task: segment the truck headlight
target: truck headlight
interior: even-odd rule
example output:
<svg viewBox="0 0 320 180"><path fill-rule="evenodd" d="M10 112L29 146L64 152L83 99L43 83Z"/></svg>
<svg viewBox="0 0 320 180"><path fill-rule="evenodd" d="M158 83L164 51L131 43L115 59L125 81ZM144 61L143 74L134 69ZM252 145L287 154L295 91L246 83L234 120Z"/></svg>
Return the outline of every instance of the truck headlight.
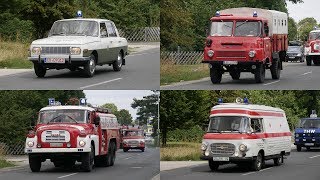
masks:
<svg viewBox="0 0 320 180"><path fill-rule="evenodd" d="M299 134L296 134L295 137L299 137Z"/></svg>
<svg viewBox="0 0 320 180"><path fill-rule="evenodd" d="M84 147L86 144L86 142L82 140L79 141L79 146Z"/></svg>
<svg viewBox="0 0 320 180"><path fill-rule="evenodd" d="M214 53L214 51L213 50L209 50L207 53L207 54L209 57L213 57Z"/></svg>
<svg viewBox="0 0 320 180"><path fill-rule="evenodd" d="M242 152L246 151L247 150L247 146L243 144L242 144L239 146L239 150Z"/></svg>
<svg viewBox="0 0 320 180"><path fill-rule="evenodd" d="M32 141L28 141L27 144L29 147L33 147L34 146L34 142Z"/></svg>
<svg viewBox="0 0 320 180"><path fill-rule="evenodd" d="M70 54L76 55L81 54L81 48L79 47L71 47L70 50Z"/></svg>
<svg viewBox="0 0 320 180"><path fill-rule="evenodd" d="M250 50L248 54L249 56L251 58L255 57L256 53L256 51L252 50L251 52Z"/></svg>
<svg viewBox="0 0 320 180"><path fill-rule="evenodd" d="M208 143L207 142L203 142L201 146L201 150L204 151L207 149L208 145Z"/></svg>
<svg viewBox="0 0 320 180"><path fill-rule="evenodd" d="M41 53L41 48L39 47L33 47L31 51L32 55L40 55Z"/></svg>
<svg viewBox="0 0 320 180"><path fill-rule="evenodd" d="M297 54L297 56L301 56L301 54Z"/></svg>

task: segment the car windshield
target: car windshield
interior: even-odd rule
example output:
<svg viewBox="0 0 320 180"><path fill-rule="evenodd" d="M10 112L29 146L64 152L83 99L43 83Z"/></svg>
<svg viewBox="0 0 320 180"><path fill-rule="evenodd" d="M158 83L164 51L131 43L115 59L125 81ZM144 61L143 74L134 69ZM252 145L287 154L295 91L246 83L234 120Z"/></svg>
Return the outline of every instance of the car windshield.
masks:
<svg viewBox="0 0 320 180"><path fill-rule="evenodd" d="M307 119L301 119L300 122L300 128L320 128L320 119L311 119L313 120Z"/></svg>
<svg viewBox="0 0 320 180"><path fill-rule="evenodd" d="M143 136L144 135L143 130L139 131L125 131L124 136L128 137L133 136Z"/></svg>
<svg viewBox="0 0 320 180"><path fill-rule="evenodd" d="M253 21L237 21L236 24L234 34L234 36L247 36L256 37L261 35L261 22Z"/></svg>
<svg viewBox="0 0 320 180"><path fill-rule="evenodd" d="M299 46L288 46L288 51L292 51L297 52L297 51L300 52L301 51L301 47Z"/></svg>
<svg viewBox="0 0 320 180"><path fill-rule="evenodd" d="M217 132L221 133L226 132L238 132L240 133L247 132L250 130L249 119L248 117L242 116L215 116L210 118L208 132Z"/></svg>
<svg viewBox="0 0 320 180"><path fill-rule="evenodd" d="M309 40L311 40L320 39L320 32L311 32L309 35Z"/></svg>
<svg viewBox="0 0 320 180"><path fill-rule="evenodd" d="M233 22L231 21L224 22L220 21L222 22L213 22L211 23L210 36L231 36L232 34L232 30Z"/></svg>
<svg viewBox="0 0 320 180"><path fill-rule="evenodd" d="M98 36L99 34L98 29L99 31L98 24L98 23L94 21L80 20L70 20L66 21L58 21L54 23L49 33L49 36L67 36L65 35L72 36Z"/></svg>
<svg viewBox="0 0 320 180"><path fill-rule="evenodd" d="M59 110L45 110L40 112L39 115L39 124L60 123L86 123L87 119L86 117L87 112L85 110L69 109L61 109Z"/></svg>

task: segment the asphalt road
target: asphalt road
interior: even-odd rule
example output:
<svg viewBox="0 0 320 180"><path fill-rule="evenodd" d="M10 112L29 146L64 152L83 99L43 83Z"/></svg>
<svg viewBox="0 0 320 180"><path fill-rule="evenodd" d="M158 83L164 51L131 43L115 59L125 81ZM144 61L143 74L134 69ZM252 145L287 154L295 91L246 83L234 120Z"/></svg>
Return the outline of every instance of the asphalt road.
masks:
<svg viewBox="0 0 320 180"><path fill-rule="evenodd" d="M264 83L260 84L255 83L254 75L250 73L241 73L240 80L232 80L232 79L228 72L224 74L222 78L221 84L212 84L209 77L204 79L190 82L186 82L178 83L173 85L165 86L160 87L161 90L213 90L211 89L220 90L233 90L237 89L246 90L315 90L320 89L318 83L316 83L320 81L320 66L307 66L306 63L288 62L284 64L284 69L281 73L280 80L272 80L270 70L266 70L266 78Z"/></svg>
<svg viewBox="0 0 320 180"><path fill-rule="evenodd" d="M304 150L300 152L293 150L290 155L281 166L274 166L272 161L266 161L266 167L258 172L252 171L247 168L241 168L235 165L231 165L231 164L220 166L218 172L211 172L208 164L196 166L177 169L165 171L160 171L161 179L170 180L196 180L194 179L209 180L216 179L223 180L227 179L240 180L268 180L272 179L281 180L295 180L297 179L316 180L320 179L320 175L319 171L320 167L320 150L311 150L309 153Z"/></svg>
<svg viewBox="0 0 320 180"><path fill-rule="evenodd" d="M15 90L17 89L22 90L26 89L49 90L65 90L88 89L102 89L106 90L110 89L117 90L154 90L159 89L160 79L160 48L154 48L130 55L126 57L126 64L120 72L114 72L111 66L106 65L97 67L95 76L91 78L85 78L80 71L72 72L66 69L64 70L49 70L44 78L38 78L33 71L26 72L3 76L0 77L0 90Z"/></svg>
<svg viewBox="0 0 320 180"><path fill-rule="evenodd" d="M92 172L81 172L80 168L80 164L77 163L72 169L55 168L54 165L47 160L46 162L42 163L42 167L40 173L32 173L28 166L26 166L16 169L8 171L0 170L0 180L55 180L59 179L74 180L103 180L107 179L118 180L150 180L159 173L160 166L159 164L160 158L159 153L159 149L151 148L147 148L144 153L138 150L132 150L125 153L121 150L118 151L117 154L115 165L111 167L104 167L94 168Z"/></svg>

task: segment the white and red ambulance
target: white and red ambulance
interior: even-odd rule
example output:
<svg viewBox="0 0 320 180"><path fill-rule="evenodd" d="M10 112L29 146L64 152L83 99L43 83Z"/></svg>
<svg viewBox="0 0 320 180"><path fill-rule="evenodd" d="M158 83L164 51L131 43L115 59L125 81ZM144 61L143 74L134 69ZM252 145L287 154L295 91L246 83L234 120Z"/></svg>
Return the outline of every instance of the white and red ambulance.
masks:
<svg viewBox="0 0 320 180"><path fill-rule="evenodd" d="M258 171L263 168L265 160L273 160L275 165L279 165L283 162L284 156L290 155L291 147L291 135L285 113L282 109L261 105L257 105L249 104L245 98L244 103L223 103L215 106L211 109L209 126L207 131L203 138L202 147L201 145L202 154L201 159L209 161L209 166L212 171L216 171L220 165L231 163L246 166L250 165L252 169Z"/></svg>

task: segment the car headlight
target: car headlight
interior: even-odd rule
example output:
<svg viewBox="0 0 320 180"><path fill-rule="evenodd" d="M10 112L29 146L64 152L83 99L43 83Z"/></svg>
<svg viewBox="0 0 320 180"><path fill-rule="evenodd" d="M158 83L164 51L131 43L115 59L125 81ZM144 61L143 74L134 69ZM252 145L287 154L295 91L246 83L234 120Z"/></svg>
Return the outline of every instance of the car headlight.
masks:
<svg viewBox="0 0 320 180"><path fill-rule="evenodd" d="M301 56L301 54L297 54L297 56Z"/></svg>
<svg viewBox="0 0 320 180"><path fill-rule="evenodd" d="M201 150L204 151L207 149L208 145L208 143L207 142L203 142L201 146Z"/></svg>
<svg viewBox="0 0 320 180"><path fill-rule="evenodd" d="M254 51L249 51L249 53L248 54L250 58L251 58L255 57L256 53L256 51L252 50Z"/></svg>
<svg viewBox="0 0 320 180"><path fill-rule="evenodd" d="M213 50L209 50L207 53L207 54L209 57L213 57L214 53L214 51Z"/></svg>
<svg viewBox="0 0 320 180"><path fill-rule="evenodd" d="M86 142L82 140L79 141L79 146L84 147L86 144Z"/></svg>
<svg viewBox="0 0 320 180"><path fill-rule="evenodd" d="M41 48L39 47L33 47L31 51L32 55L40 55L41 53Z"/></svg>
<svg viewBox="0 0 320 180"><path fill-rule="evenodd" d="M32 141L28 141L27 144L29 147L33 147L34 146L34 142Z"/></svg>
<svg viewBox="0 0 320 180"><path fill-rule="evenodd" d="M239 150L242 152L246 151L247 150L247 146L243 144L242 144L239 146Z"/></svg>
<svg viewBox="0 0 320 180"><path fill-rule="evenodd" d="M140 143L145 143L145 141L141 140L140 139Z"/></svg>
<svg viewBox="0 0 320 180"><path fill-rule="evenodd" d="M296 134L295 137L299 137L299 134Z"/></svg>
<svg viewBox="0 0 320 180"><path fill-rule="evenodd" d="M70 54L76 55L81 54L81 48L79 47L71 47L70 50Z"/></svg>

